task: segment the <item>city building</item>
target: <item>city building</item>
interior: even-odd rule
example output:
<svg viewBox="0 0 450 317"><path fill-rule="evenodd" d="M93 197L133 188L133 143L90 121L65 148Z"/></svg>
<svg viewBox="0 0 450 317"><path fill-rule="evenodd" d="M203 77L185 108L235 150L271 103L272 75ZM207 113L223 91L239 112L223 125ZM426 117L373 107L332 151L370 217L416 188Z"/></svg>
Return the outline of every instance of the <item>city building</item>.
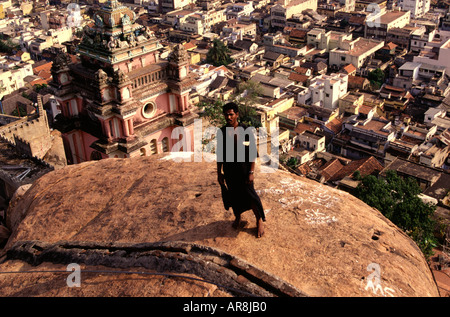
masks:
<svg viewBox="0 0 450 317"><path fill-rule="evenodd" d="M352 41L352 34L348 34L334 31L328 31L328 32L324 29L318 28L314 28L307 33L307 45L311 45L320 50L324 50L327 52L332 49L337 48L341 45L342 41Z"/></svg>
<svg viewBox="0 0 450 317"><path fill-rule="evenodd" d="M164 13L170 12L174 10L182 9L182 8L194 3L194 1L192 0L158 0L159 8L159 12Z"/></svg>
<svg viewBox="0 0 450 317"><path fill-rule="evenodd" d="M398 0L398 7L405 11L410 11L411 13L411 17L415 18L424 16L430 9L431 0Z"/></svg>
<svg viewBox="0 0 450 317"><path fill-rule="evenodd" d="M372 14L367 17L365 24L365 28L364 37L373 39L386 40L387 35L390 29L395 28L402 28L410 23L410 11L400 11L397 10L393 11L384 12L382 11L376 14Z"/></svg>
<svg viewBox="0 0 450 317"><path fill-rule="evenodd" d="M242 17L249 17L254 10L253 3L251 2L246 3L244 2L237 2L228 6L226 12L226 17L228 20L231 19L235 19L238 21L240 21Z"/></svg>
<svg viewBox="0 0 450 317"><path fill-rule="evenodd" d="M317 12L318 4L318 0L278 0L275 5L270 8L271 22L271 27L281 29L285 27L287 20L292 18L295 15L301 14L304 10L310 9Z"/></svg>
<svg viewBox="0 0 450 317"><path fill-rule="evenodd" d="M336 73L329 75L320 75L310 80L309 86L298 94L297 101L299 104L312 105L323 107L329 109L336 109L339 105L339 99L347 93L348 83L348 75L343 73Z"/></svg>
<svg viewBox="0 0 450 317"><path fill-rule="evenodd" d="M447 74L450 74L450 39L446 40L447 41L442 41L428 42L424 49L420 52L418 56L414 56L413 61L415 62L434 65L439 66L445 66Z"/></svg>
<svg viewBox="0 0 450 317"><path fill-rule="evenodd" d="M384 41L375 40L362 38L361 37L351 41L345 40L341 41L339 47L334 49L330 50L329 55L329 64L331 68L339 69L343 66L351 64L357 68L357 72L364 64L373 54L384 46Z"/></svg>

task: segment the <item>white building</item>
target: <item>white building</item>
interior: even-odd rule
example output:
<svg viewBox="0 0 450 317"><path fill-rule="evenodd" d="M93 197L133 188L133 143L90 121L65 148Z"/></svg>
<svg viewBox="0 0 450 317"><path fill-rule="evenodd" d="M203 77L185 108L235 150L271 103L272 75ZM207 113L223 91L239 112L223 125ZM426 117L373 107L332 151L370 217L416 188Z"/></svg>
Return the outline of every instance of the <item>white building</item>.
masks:
<svg viewBox="0 0 450 317"><path fill-rule="evenodd" d="M227 7L226 14L227 20L235 18L238 21L240 21L241 17L246 16L250 16L250 15L254 10L253 3L254 2L250 1L248 3L240 2L234 3Z"/></svg>
<svg viewBox="0 0 450 317"><path fill-rule="evenodd" d="M338 69L345 65L351 64L357 68L357 73L362 66L363 66L365 61L378 50L384 46L384 41L379 41L360 37L351 41L346 40L342 40L337 48L330 50L329 61L330 66Z"/></svg>
<svg viewBox="0 0 450 317"><path fill-rule="evenodd" d="M411 17L416 18L416 17L420 17L426 14L430 9L430 5L431 1L429 0L398 0L398 6L403 9L402 10L411 12Z"/></svg>
<svg viewBox="0 0 450 317"><path fill-rule="evenodd" d="M295 142L297 143L304 148L310 151L319 152L324 152L325 150L325 136L318 135L308 130L307 130L296 136L296 138Z"/></svg>
<svg viewBox="0 0 450 317"><path fill-rule="evenodd" d="M286 21L291 18L295 15L300 14L304 11L309 9L317 12L318 4L318 0L278 0L270 9L270 19L272 27L284 28L286 25Z"/></svg>
<svg viewBox="0 0 450 317"><path fill-rule="evenodd" d="M33 75L32 64L22 63L19 68L9 69L0 69L0 98L11 93L16 90L21 88L25 86L25 82L24 79L25 77Z"/></svg>
<svg viewBox="0 0 450 317"><path fill-rule="evenodd" d="M340 46L343 41L352 41L352 34L343 33L334 31L328 31L328 32L324 29L318 28L314 28L307 33L307 45L314 46L316 49L329 51Z"/></svg>
<svg viewBox="0 0 450 317"><path fill-rule="evenodd" d="M418 56L414 56L413 61L414 62L433 65L438 66L442 66L446 67L446 73L450 75L450 39L440 42L440 45L436 47L430 43L425 47L425 49L420 52Z"/></svg>
<svg viewBox="0 0 450 317"><path fill-rule="evenodd" d="M205 24L203 18L201 14L194 13L180 18L179 23L179 28L180 30L193 33L203 35L206 30L205 29Z"/></svg>
<svg viewBox="0 0 450 317"><path fill-rule="evenodd" d="M53 44L61 44L68 41L71 41L73 37L73 31L71 27L60 27L62 28L54 29L50 29L47 34L52 37Z"/></svg>
<svg viewBox="0 0 450 317"><path fill-rule="evenodd" d="M299 104L313 105L323 107L329 109L336 109L339 105L339 99L347 93L348 85L348 75L343 73L334 73L330 75L321 75L312 79L309 86L298 94L297 100Z"/></svg>
<svg viewBox="0 0 450 317"><path fill-rule="evenodd" d="M387 33L393 28L402 28L409 24L411 19L411 15L409 11L403 11L395 10L393 11L375 11L370 14L366 19L364 33L364 37L367 38L383 40L386 39Z"/></svg>

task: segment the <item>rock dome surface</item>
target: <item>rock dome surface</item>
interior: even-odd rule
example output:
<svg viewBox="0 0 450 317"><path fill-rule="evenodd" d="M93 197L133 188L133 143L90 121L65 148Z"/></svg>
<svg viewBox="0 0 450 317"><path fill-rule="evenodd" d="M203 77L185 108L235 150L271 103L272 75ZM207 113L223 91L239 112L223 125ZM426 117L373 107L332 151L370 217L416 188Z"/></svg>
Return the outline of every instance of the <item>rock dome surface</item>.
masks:
<svg viewBox="0 0 450 317"><path fill-rule="evenodd" d="M69 166L47 174L39 179L21 196L12 201L7 214L8 226L12 233L3 251L0 271L42 271L38 273L0 275L0 295L6 296L237 296L248 294L263 296L396 296L439 296L435 282L424 257L414 242L379 212L347 193L292 174L258 165L255 180L255 187L259 193L266 213L265 235L256 239L256 223L251 210L243 214L244 225L238 231L232 228L233 214L223 206L214 162L176 162L171 154L128 159L109 159ZM65 279L69 273L41 273L49 270L64 271L69 263L78 263L84 271L80 287L67 287ZM112 270L128 271L123 274L107 274ZM141 272L161 274L146 275Z"/></svg>

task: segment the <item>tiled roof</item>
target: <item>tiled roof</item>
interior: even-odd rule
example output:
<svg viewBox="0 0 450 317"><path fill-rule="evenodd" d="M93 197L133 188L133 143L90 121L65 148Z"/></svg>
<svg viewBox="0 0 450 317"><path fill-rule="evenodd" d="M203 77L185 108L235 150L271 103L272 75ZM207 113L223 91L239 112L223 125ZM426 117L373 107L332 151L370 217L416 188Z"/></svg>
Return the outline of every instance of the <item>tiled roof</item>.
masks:
<svg viewBox="0 0 450 317"><path fill-rule="evenodd" d="M348 82L351 83L359 85L363 85L367 78L359 76L348 75Z"/></svg>
<svg viewBox="0 0 450 317"><path fill-rule="evenodd" d="M325 125L328 129L330 129L333 133L337 134L338 133L342 130L343 122L343 121L338 118L336 118L332 120Z"/></svg>
<svg viewBox="0 0 450 317"><path fill-rule="evenodd" d="M348 74L352 73L356 71L356 67L352 64L349 64L345 66L341 69L344 71Z"/></svg>
<svg viewBox="0 0 450 317"><path fill-rule="evenodd" d="M299 74L295 72L291 72L288 78L290 80L292 80L297 82L306 83L308 81L309 77L305 75Z"/></svg>
<svg viewBox="0 0 450 317"><path fill-rule="evenodd" d="M289 35L292 39L292 37L297 38L306 38L307 34L307 31L305 30L300 30L295 28L293 29L292 29Z"/></svg>
<svg viewBox="0 0 450 317"><path fill-rule="evenodd" d="M320 172L325 181L327 181L333 177L333 175L334 175L340 171L341 171L344 166L338 159L332 159L319 169Z"/></svg>
<svg viewBox="0 0 450 317"><path fill-rule="evenodd" d="M332 176L330 179L332 181L340 180L347 176L351 176L355 171L359 171L362 177L369 175L375 172L380 172L383 170L383 166L372 156L359 160L353 161L347 165L343 166L343 168Z"/></svg>

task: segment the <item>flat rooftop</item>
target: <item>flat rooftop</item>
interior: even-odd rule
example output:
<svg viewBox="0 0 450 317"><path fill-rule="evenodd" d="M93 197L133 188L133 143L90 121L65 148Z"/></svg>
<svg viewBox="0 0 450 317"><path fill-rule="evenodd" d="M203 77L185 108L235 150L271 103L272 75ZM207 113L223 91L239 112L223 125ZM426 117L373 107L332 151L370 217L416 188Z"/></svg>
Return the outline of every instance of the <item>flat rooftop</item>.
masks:
<svg viewBox="0 0 450 317"><path fill-rule="evenodd" d="M371 120L364 125L357 125L356 128L368 131L371 131L375 133L385 135L385 136L389 135L389 132L383 131L383 129L388 123L376 120Z"/></svg>
<svg viewBox="0 0 450 317"><path fill-rule="evenodd" d="M397 158L384 169L381 173L383 176L387 170L394 170L402 174L407 175L428 181L433 184L440 178L441 172L437 170L423 165L408 161Z"/></svg>
<svg viewBox="0 0 450 317"><path fill-rule="evenodd" d="M290 119L300 119L306 115L308 110L302 107L294 106L280 113L282 115Z"/></svg>
<svg viewBox="0 0 450 317"><path fill-rule="evenodd" d="M384 45L384 41L379 41L360 37L360 38L356 39L354 43L353 49L347 50L339 48L337 48L331 51L333 51L339 53L344 53L348 55L355 56L359 56L364 54L368 52L371 53L375 52L375 49L379 46L381 47L380 48ZM346 41L349 42L351 41Z"/></svg>
<svg viewBox="0 0 450 317"><path fill-rule="evenodd" d="M380 17L380 23L383 24L387 24L391 23L400 18L408 14L409 16L410 12L408 11L390 11L392 12L387 12Z"/></svg>
<svg viewBox="0 0 450 317"><path fill-rule="evenodd" d="M369 39L361 38L359 38L355 44L353 49L348 51L347 54L354 56L359 56L367 52L369 52L375 49L376 47L384 45L384 41L377 41Z"/></svg>

